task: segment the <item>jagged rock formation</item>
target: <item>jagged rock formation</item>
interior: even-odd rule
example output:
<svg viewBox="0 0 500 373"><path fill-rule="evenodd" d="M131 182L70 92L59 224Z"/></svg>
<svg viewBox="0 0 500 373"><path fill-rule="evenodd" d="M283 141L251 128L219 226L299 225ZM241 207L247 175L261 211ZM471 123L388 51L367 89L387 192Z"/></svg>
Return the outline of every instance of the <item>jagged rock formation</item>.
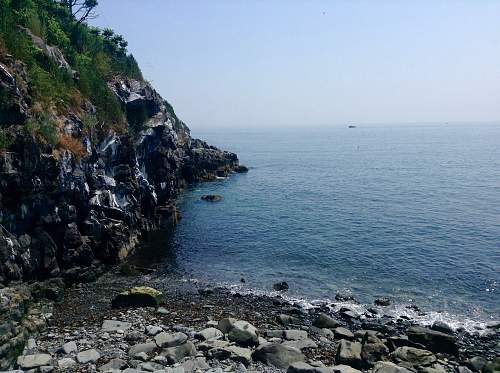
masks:
<svg viewBox="0 0 500 373"><path fill-rule="evenodd" d="M62 133L80 145L82 153L41 143L21 129L30 116L28 110L31 100L24 65L10 56L0 56L0 87L2 95L1 125L8 125L14 139L8 150L0 153L0 282L57 276L74 276L80 273L73 268L86 268L96 262L115 263L129 254L143 231L158 229L175 219L175 198L178 192L187 182L213 179L217 175L226 175L238 166L237 155L210 146L202 141L191 138L188 127L178 119L170 105L147 82L116 76L109 82L109 86L119 99L127 118L129 133L107 132L104 137L83 130L82 118L96 110L89 101L83 100L78 111L70 111L53 119L59 123ZM64 56L52 48L46 49L59 58Z"/></svg>

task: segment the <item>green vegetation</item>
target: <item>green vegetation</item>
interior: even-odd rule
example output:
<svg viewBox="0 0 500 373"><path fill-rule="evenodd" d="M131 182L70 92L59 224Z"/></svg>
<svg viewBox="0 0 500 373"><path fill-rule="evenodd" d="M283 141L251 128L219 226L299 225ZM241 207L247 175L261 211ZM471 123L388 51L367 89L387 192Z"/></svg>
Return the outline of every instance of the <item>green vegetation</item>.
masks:
<svg viewBox="0 0 500 373"><path fill-rule="evenodd" d="M26 64L32 99L32 107L38 107L37 111L63 115L70 109L78 113L84 99L89 99L98 111L93 121L98 121L100 129L113 128L124 132L126 117L119 102L106 83L111 77L119 75L142 80L141 72L133 56L127 53L127 42L119 35L108 29L101 30L85 24L85 20L92 16L97 0L0 0L0 54L9 53ZM76 74L58 66L33 44L31 39L20 27L28 28L32 33L40 37L50 45L57 46L63 53L67 61ZM54 143L52 132L53 125L49 125L48 117L31 113L32 119L27 127L31 131L36 131L47 143Z"/></svg>

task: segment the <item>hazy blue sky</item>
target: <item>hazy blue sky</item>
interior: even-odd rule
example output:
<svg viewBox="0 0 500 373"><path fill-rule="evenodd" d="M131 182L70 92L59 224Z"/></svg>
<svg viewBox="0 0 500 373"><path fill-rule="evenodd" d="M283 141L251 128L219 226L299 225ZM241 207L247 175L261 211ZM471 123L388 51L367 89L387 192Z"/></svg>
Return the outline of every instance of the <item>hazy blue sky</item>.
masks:
<svg viewBox="0 0 500 373"><path fill-rule="evenodd" d="M100 0L99 17L92 23L113 28L129 40L129 48L141 65L145 78L153 82L158 91L172 103L178 115L194 129L202 129L207 126L313 126L355 123L462 121L495 121L500 119L500 1L419 0L369 1L347 0L343 1L279 0L254 1L248 0L180 1L152 0Z"/></svg>

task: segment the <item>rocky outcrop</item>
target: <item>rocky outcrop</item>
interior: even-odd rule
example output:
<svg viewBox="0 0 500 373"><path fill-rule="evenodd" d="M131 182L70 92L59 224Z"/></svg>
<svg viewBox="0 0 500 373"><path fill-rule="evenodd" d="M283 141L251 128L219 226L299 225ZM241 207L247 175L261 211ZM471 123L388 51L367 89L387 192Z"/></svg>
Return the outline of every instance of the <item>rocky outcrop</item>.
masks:
<svg viewBox="0 0 500 373"><path fill-rule="evenodd" d="M8 117L1 124L17 123L9 127L14 137L11 145L0 153L0 284L12 281L59 276L74 282L85 268L94 268L97 263L113 264L130 254L143 232L160 229L176 221L175 199L180 189L190 182L198 180L208 180L227 175L239 166L237 155L213 147L202 141L191 138L188 127L178 119L170 105L147 82L118 77L109 82L109 86L123 106L130 130L126 133L108 132L103 135L94 133L92 129L83 130L82 118L96 111L89 102L83 102L78 112L71 112L54 119L62 124L57 130L80 144L83 154L77 154L69 148L51 146L37 141L22 128L28 117L29 96L21 62L4 57L0 62L0 88L3 93L1 102L10 108L1 114ZM48 46L40 46L64 68L68 68L66 60Z"/></svg>

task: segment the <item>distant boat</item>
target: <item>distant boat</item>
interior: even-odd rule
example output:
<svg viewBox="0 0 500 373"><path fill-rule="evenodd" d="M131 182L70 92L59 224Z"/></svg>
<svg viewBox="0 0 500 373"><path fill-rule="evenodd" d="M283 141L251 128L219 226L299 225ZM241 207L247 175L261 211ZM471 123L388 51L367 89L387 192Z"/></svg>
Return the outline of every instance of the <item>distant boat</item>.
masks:
<svg viewBox="0 0 500 373"><path fill-rule="evenodd" d="M356 128L356 125L349 125L348 128Z"/></svg>

